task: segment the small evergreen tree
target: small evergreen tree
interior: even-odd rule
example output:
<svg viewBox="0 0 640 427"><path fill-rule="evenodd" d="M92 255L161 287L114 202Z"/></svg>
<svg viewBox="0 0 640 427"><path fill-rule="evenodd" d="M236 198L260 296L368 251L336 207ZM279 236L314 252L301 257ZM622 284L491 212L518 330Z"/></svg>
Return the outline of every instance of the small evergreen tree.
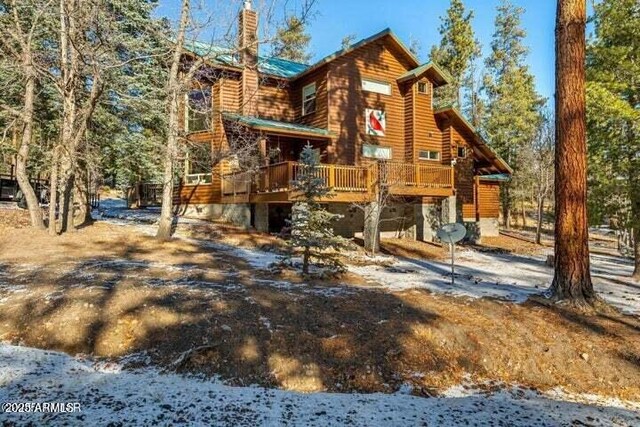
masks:
<svg viewBox="0 0 640 427"><path fill-rule="evenodd" d="M311 56L308 52L308 48L311 38L309 34L305 32L305 22L296 16L291 16L286 21L286 26L277 30L276 38L273 44L273 55L279 58L285 59L302 63L309 63Z"/></svg>
<svg viewBox="0 0 640 427"><path fill-rule="evenodd" d="M288 243L290 250L290 259L296 249L302 249L303 255L303 262L302 273L305 275L309 274L309 266L312 259L321 260L323 264L335 271L344 271L344 266L338 258L338 251L348 246L348 240L334 234L332 223L341 216L327 211L317 200L331 196L331 188L327 187L324 179L319 172L320 163L318 154L308 143L303 150L300 159L301 167L296 178L293 183L293 189L301 194L293 206L291 218L288 222L291 228L291 237Z"/></svg>

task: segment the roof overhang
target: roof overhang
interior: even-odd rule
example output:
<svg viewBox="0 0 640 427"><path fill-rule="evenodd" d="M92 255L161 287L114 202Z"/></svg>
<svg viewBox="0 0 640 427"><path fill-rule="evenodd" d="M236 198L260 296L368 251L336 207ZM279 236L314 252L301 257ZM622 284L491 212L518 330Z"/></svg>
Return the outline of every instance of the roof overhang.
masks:
<svg viewBox="0 0 640 427"><path fill-rule="evenodd" d="M481 181L496 182L507 182L511 180L511 176L508 174L492 174L490 175L483 175L478 177Z"/></svg>
<svg viewBox="0 0 640 427"><path fill-rule="evenodd" d="M458 110L452 107L445 107L435 111L435 116L452 120L457 125L461 126L473 135L474 144L473 151L477 166L477 170L483 175L490 175L505 174L510 175L514 172L509 165L490 147L484 139L466 119L462 115Z"/></svg>
<svg viewBox="0 0 640 427"><path fill-rule="evenodd" d="M223 113L223 119L229 121L233 121L253 130L271 134L275 134L294 137L299 137L308 139L325 140L334 138L334 134L325 129L319 128L293 123L272 120L249 116L244 116L233 113Z"/></svg>
<svg viewBox="0 0 640 427"><path fill-rule="evenodd" d="M314 64L307 69L293 77L293 79L297 79L310 73L318 69L332 61L353 51L361 47L388 36L391 41L410 61L413 65L411 66L418 67L419 65L419 61L416 57L402 41L388 28L387 29L359 41L349 46L348 48L339 50L325 57Z"/></svg>
<svg viewBox="0 0 640 427"><path fill-rule="evenodd" d="M413 69L404 74L397 79L398 83L402 83L408 81L421 78L421 77L425 76L434 83L435 87L443 86L453 81L450 75L436 64L431 61Z"/></svg>

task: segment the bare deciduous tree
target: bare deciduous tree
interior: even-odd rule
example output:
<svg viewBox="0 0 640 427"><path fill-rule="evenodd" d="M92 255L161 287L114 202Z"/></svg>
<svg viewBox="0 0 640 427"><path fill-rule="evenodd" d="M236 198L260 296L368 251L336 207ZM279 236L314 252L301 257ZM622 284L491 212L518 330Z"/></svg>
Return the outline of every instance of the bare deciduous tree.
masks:
<svg viewBox="0 0 640 427"><path fill-rule="evenodd" d="M0 27L0 51L7 57L11 58L17 65L23 81L23 93L21 109L17 109L5 104L0 104L0 108L14 117L19 127L17 131L20 136L20 140L16 157L16 177L19 186L26 200L32 226L44 230L44 224L42 211L39 205L39 199L31 185L27 169L30 150L33 142L34 118L34 108L38 75L36 70L34 54L34 46L38 39L38 33L41 29L43 16L52 1L36 6L35 2L27 1L18 3L12 0L3 5L4 10Z"/></svg>

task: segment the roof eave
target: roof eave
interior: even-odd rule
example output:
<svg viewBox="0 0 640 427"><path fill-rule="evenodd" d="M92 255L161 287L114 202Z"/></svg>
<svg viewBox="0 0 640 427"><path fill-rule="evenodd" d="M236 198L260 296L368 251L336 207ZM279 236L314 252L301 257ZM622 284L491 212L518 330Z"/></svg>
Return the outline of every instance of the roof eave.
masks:
<svg viewBox="0 0 640 427"><path fill-rule="evenodd" d="M436 64L431 62L422 65L404 74L397 79L398 83L402 83L413 79L417 79L428 73L431 80L435 82L437 87L451 83L452 77L444 70Z"/></svg>
<svg viewBox="0 0 640 427"><path fill-rule="evenodd" d="M302 72L290 78L293 80L303 77L340 57L350 53L360 48L361 47L373 42L386 36L390 36L392 39L398 46L413 62L417 66L419 65L419 61L417 58L407 47L393 32L390 28L387 28L382 31L371 36L361 40L345 49L339 50L323 58Z"/></svg>
<svg viewBox="0 0 640 427"><path fill-rule="evenodd" d="M323 139L321 140L332 139L335 137L334 133L327 130L319 129L315 130L309 129L296 129L284 127L279 127L275 125L271 125L264 123L253 123L247 118L238 114L232 113L223 113L223 115L226 119L235 121L251 129L259 131L290 136L299 136L311 139ZM294 123L286 123L289 125L297 125ZM262 119L256 118L259 120L268 120L266 119Z"/></svg>
<svg viewBox="0 0 640 427"><path fill-rule="evenodd" d="M460 121L475 137L475 142L478 144L479 148L484 148L491 154L487 158L496 165L501 167L500 173L505 173L511 175L513 174L513 170L504 159L502 159L476 130L473 125L471 125L457 109L453 107L444 107L434 111L435 116L450 113L457 117Z"/></svg>

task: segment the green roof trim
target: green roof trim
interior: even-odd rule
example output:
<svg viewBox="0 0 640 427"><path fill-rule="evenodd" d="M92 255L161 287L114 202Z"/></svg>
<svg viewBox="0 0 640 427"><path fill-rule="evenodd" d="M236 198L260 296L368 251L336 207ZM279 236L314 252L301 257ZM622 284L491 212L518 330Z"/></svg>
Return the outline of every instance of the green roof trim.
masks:
<svg viewBox="0 0 640 427"><path fill-rule="evenodd" d="M445 84L451 83L453 79L450 74L433 62L428 62L423 64L418 67L413 69L402 75L397 79L398 82L402 82L420 77L423 74L428 71L433 70L441 78L442 83L438 84L441 86Z"/></svg>
<svg viewBox="0 0 640 427"><path fill-rule="evenodd" d="M313 127L295 123L285 122L250 116L244 116L233 113L223 113L224 118L228 120L234 120L246 126L259 130L271 130L276 132L279 131L288 133L318 136L328 138L332 136L332 133L325 129Z"/></svg>
<svg viewBox="0 0 640 427"><path fill-rule="evenodd" d="M496 181L507 182L511 180L511 179L510 175L506 174L492 174L488 175L485 175L479 176L479 180Z"/></svg>

